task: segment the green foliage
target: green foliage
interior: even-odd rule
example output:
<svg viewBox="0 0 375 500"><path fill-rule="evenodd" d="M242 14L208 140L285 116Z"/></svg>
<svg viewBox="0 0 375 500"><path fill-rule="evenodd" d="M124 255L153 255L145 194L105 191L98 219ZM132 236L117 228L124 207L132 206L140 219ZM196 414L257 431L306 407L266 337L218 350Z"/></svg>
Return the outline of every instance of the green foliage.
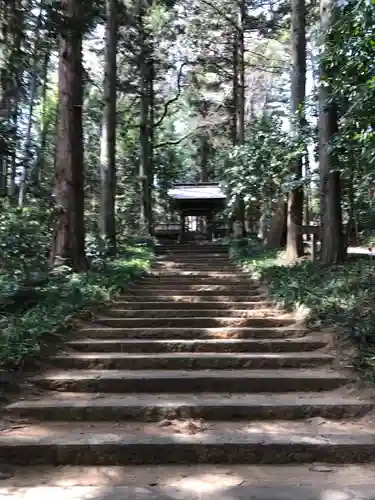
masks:
<svg viewBox="0 0 375 500"><path fill-rule="evenodd" d="M252 123L247 135L246 144L242 146L236 146L228 151L224 151L221 157L221 175L227 187L230 196L229 203L234 207L236 195L242 195L247 205L258 201L266 196L270 198L275 197L285 191L289 191L295 180L289 176L290 164L298 155L303 153L306 149L304 137L294 138L284 130L280 118L263 116Z"/></svg>
<svg viewBox="0 0 375 500"><path fill-rule="evenodd" d="M7 317L0 338L0 366L10 368L18 367L29 358L38 354L43 346L54 337L60 337L67 334L68 329L77 314L86 311L95 305L99 305L108 301L128 286L130 282L138 277L147 270L153 255L149 247L145 244L136 246L128 246L122 250L122 257L109 261L96 261L89 273L75 274L68 269L61 270L59 275L53 276L45 287L41 290L45 297L41 302L23 314Z"/></svg>
<svg viewBox="0 0 375 500"><path fill-rule="evenodd" d="M375 219L372 215L373 211L372 202L368 194L369 187L375 183L375 116L373 104L375 100L374 43L375 9L372 1L366 1L350 0L336 10L336 20L332 34L332 39L324 58L323 62L329 76L327 83L331 86L333 99L337 107L339 118L339 130L332 141L331 146L337 155L344 183L344 191L343 206L350 211L350 204L354 205L356 216L363 230L375 229ZM347 188L353 184L353 200L349 199L350 194Z"/></svg>
<svg viewBox="0 0 375 500"><path fill-rule="evenodd" d="M126 239L126 234L120 232L118 240L119 253L115 260L109 260L106 245L99 237L93 219L97 220L97 215L88 213L86 217L90 231L86 234L86 251L91 267L89 272L82 274L73 274L70 269L60 269L58 274L49 272L48 265L49 252L52 236L53 211L47 203L30 199L30 205L20 209L4 201L0 215L0 242L1 250L0 273L0 305L2 313L0 320L2 331L0 338L0 366L13 367L19 366L25 360L37 354L42 346L53 336L65 330L77 312L84 311L96 304L107 301L134 279L146 270L152 258L154 242L149 238L143 240L134 236Z"/></svg>
<svg viewBox="0 0 375 500"><path fill-rule="evenodd" d="M0 249L1 255L0 264L1 272L5 274L12 275L15 281L27 279L31 274L46 271L48 264L48 250L51 241L50 230L50 226L52 215L52 209L45 204L39 204L35 202L26 207L22 208L12 207L9 203L3 202L0 212Z"/></svg>
<svg viewBox="0 0 375 500"><path fill-rule="evenodd" d="M233 251L237 259L248 268L250 272L258 274L261 279L267 282L272 298L288 307L304 306L310 310L310 323L312 327L335 326L344 335L349 336L358 347L359 357L356 361L359 367L367 370L371 376L375 378L375 269L373 260L367 257L363 258L354 258L343 265L328 267L322 266L318 262L302 261L290 266L284 265L275 251L264 251L258 242L249 242L245 245L236 246Z"/></svg>

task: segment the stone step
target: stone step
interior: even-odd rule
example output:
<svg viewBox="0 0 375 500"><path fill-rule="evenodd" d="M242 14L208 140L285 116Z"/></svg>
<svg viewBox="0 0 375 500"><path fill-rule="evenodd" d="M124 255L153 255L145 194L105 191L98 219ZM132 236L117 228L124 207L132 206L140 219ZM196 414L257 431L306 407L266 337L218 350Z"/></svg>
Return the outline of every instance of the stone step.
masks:
<svg viewBox="0 0 375 500"><path fill-rule="evenodd" d="M232 277L226 276L222 278L218 277L208 277L204 278L192 276L183 276L179 279L178 275L172 276L164 276L156 277L151 275L143 278L135 283L134 284L131 289L141 286L148 288L169 288L178 289L182 288L187 289L194 287L206 289L218 288L219 290L223 287L234 287L257 290L262 287L259 284L252 281L244 275L236 277Z"/></svg>
<svg viewBox="0 0 375 500"><path fill-rule="evenodd" d="M160 248L164 249L166 248L177 249L181 248L192 249L196 251L206 250L211 249L228 249L228 245L224 244L220 242L204 242L188 241L183 243L177 242L168 242L161 244L157 245L156 248Z"/></svg>
<svg viewBox="0 0 375 500"><path fill-rule="evenodd" d="M203 269L199 269L186 267L183 269L172 269L168 267L162 266L157 267L152 267L149 272L152 276L164 277L176 277L180 276L184 278L193 276L202 278L213 277L221 278L230 277L240 277L244 278L251 279L250 275L246 274L245 272L238 269L239 268L225 266L221 267L217 266L217 269L212 269L207 266Z"/></svg>
<svg viewBox="0 0 375 500"><path fill-rule="evenodd" d="M209 339L191 340L181 339L177 340L171 339L160 340L150 339L98 339L84 338L67 342L66 346L80 352L117 352L140 353L183 352L214 352L218 353L227 352L235 353L248 352L260 353L277 352L307 352L321 349L327 345L325 341L314 338L302 337L304 338L268 339Z"/></svg>
<svg viewBox="0 0 375 500"><path fill-rule="evenodd" d="M257 295L260 293L259 286L251 283L247 284L218 284L206 285L193 282L190 284L186 284L182 283L177 285L163 287L157 283L156 279L154 285L148 284L147 286L142 283L138 283L130 288L128 292L139 295L148 295L152 293L163 295L167 293L173 295L213 295L230 294L244 295L253 293Z"/></svg>
<svg viewBox="0 0 375 500"><path fill-rule="evenodd" d="M306 330L301 328L266 328L244 327L218 327L214 328L192 327L181 328L175 327L132 328L118 327L89 326L82 328L74 333L76 338L83 337L109 338L142 339L203 339L222 339L245 338L285 338L300 337L306 335Z"/></svg>
<svg viewBox="0 0 375 500"><path fill-rule="evenodd" d="M208 256L204 254L200 255L174 255L167 254L161 257L160 254L154 262L154 265L162 265L165 263L173 265L189 265L201 267L203 266L208 269L212 267L222 266L224 268L227 266L236 268L237 269L239 268L235 262L231 260L228 256L224 256L217 254L215 255L211 254L208 259Z"/></svg>
<svg viewBox="0 0 375 500"><path fill-rule="evenodd" d="M140 313L145 310L168 310L168 314L170 314L172 310L184 311L197 310L219 310L223 311L238 310L262 310L270 308L273 305L271 301L253 302L201 302L192 302L156 301L152 302L148 301L141 301L139 302L118 299L112 302L113 306L110 310L119 310L137 313Z"/></svg>
<svg viewBox="0 0 375 500"><path fill-rule="evenodd" d="M174 271L163 270L161 271L150 271L147 276L140 279L137 283L144 284L173 283L180 282L184 284L206 284L209 286L216 285L220 285L223 283L242 283L245 285L251 285L255 287L259 287L259 283L254 282L251 278L243 273L213 272L207 272L207 271L199 273L195 271L182 271L178 272Z"/></svg>
<svg viewBox="0 0 375 500"><path fill-rule="evenodd" d="M272 422L252 421L248 423L216 422L195 425L189 421L163 427L155 423L134 424L122 422L74 423L70 422L65 424L52 422L32 425L0 435L0 463L26 465L32 464L65 465L121 465L192 464L261 464L312 463L316 462L331 463L364 463L372 461L375 453L375 436L370 428L363 429L360 425L331 422L320 426L303 422L280 421Z"/></svg>
<svg viewBox="0 0 375 500"><path fill-rule="evenodd" d="M225 295L218 295L211 293L206 293L202 294L189 292L185 294L174 295L173 293L165 292L161 294L151 293L148 294L136 295L127 294L129 295L123 295L114 301L113 303L120 303L124 301L128 302L132 301L138 303L141 301L144 303L157 301L171 303L190 303L209 302L213 303L232 302L238 303L247 302L266 302L268 298L265 294L261 294L253 295L248 292L244 295L229 294Z"/></svg>
<svg viewBox="0 0 375 500"><path fill-rule="evenodd" d="M156 328L160 327L195 328L216 328L237 327L241 328L248 327L271 328L290 326L296 324L296 320L291 317L222 317L218 318L212 317L185 317L181 318L164 316L165 317L138 318L129 318L105 316L95 317L95 323L108 326L128 328Z"/></svg>
<svg viewBox="0 0 375 500"><path fill-rule="evenodd" d="M214 476L212 475L203 482L200 477L192 481L193 485L189 484L189 477L184 475L185 483L180 487L160 485L156 482L144 483L139 487L131 485L126 486L121 484L108 484L96 486L88 485L82 486L78 485L58 486L49 485L25 487L8 488L3 485L0 489L0 496L7 500L36 500L53 497L59 500L71 500L98 499L98 491L105 490L105 500L118 500L122 499L143 500L164 500L168 499L201 500L208 498L212 500L228 500L228 493L231 500L249 499L254 500L319 500L326 499L325 490L327 489L330 498L342 500L374 500L375 482L364 482L360 485L352 485L345 487L330 485L332 487L325 489L311 481L308 486L282 486L274 484L265 486L252 486L244 485L238 479L236 484L228 486L228 478L223 478L221 482L213 484ZM153 486L143 486L149 483ZM192 466L186 465L187 470ZM90 467L82 467L86 470ZM237 468L241 466L231 466ZM137 469L141 468L138 464Z"/></svg>
<svg viewBox="0 0 375 500"><path fill-rule="evenodd" d="M199 247L191 245L183 245L179 246L178 245L174 246L166 246L156 247L156 254L162 254L167 252L175 254L186 253L194 255L215 253L228 255L229 251L227 246L222 246L218 245L214 246L201 246Z"/></svg>
<svg viewBox="0 0 375 500"><path fill-rule="evenodd" d="M313 418L333 419L354 418L362 417L373 409L373 403L339 396L332 393L323 394L317 393L288 393L279 395L211 393L189 395L173 394L142 394L138 395L77 393L57 393L49 397L42 397L37 400L20 401L6 407L7 414L15 414L22 418L30 418L45 421L120 421L128 420L132 421L153 422L168 418L179 419L201 419L214 421L257 420L287 420Z"/></svg>
<svg viewBox="0 0 375 500"><path fill-rule="evenodd" d="M165 249L156 251L156 255L160 256L169 257L172 259L187 258L200 258L202 259L212 257L216 258L220 257L229 259L229 254L228 250L222 249L224 250L216 249L209 249L202 251L197 252L184 248L175 250L173 249Z"/></svg>
<svg viewBox="0 0 375 500"><path fill-rule="evenodd" d="M122 318L156 318L160 317L191 318L195 316L211 318L233 318L264 317L268 318L277 316L278 317L291 317L290 314L282 314L278 309L234 309L230 310L224 309L206 309L190 307L189 309L179 309L175 308L169 309L165 308L161 309L125 309L117 307L111 307L102 311L107 316Z"/></svg>
<svg viewBox="0 0 375 500"><path fill-rule="evenodd" d="M50 371L34 377L30 380L44 389L77 392L113 392L136 393L177 392L181 393L198 392L246 392L263 393L302 392L317 392L325 390L334 390L350 382L347 378L340 374L331 370L322 368L298 370L289 369L269 370L193 370L136 370L132 371L124 370L88 370Z"/></svg>
<svg viewBox="0 0 375 500"><path fill-rule="evenodd" d="M195 297L195 300L199 300L199 297L204 297L204 300L210 300L206 297L213 297L213 300L221 300L217 297L226 297L226 300L230 299L235 300L236 297L241 297L241 301L242 300L265 300L268 298L265 294L254 288L249 287L249 288L236 289L229 286L225 287L223 286L221 290L209 289L197 290L193 288L200 288L198 287L194 287L177 289L169 287L161 288L149 287L134 287L129 289L128 293L134 297L138 297L138 300L143 300L143 297L150 297L157 298L161 297L186 296ZM242 297L247 297L244 299Z"/></svg>
<svg viewBox="0 0 375 500"><path fill-rule="evenodd" d="M321 353L219 353L166 353L140 354L118 353L69 353L56 354L50 358L52 365L61 369L83 369L150 370L207 370L216 369L220 370L247 369L308 368L313 368L326 365L333 362L333 356Z"/></svg>
<svg viewBox="0 0 375 500"><path fill-rule="evenodd" d="M176 251L169 249L165 249L161 251L156 252L156 254L160 259L160 257L165 258L169 258L172 260L177 260L181 258L192 258L196 257L202 259L210 257L219 258L225 259L225 258L229 260L230 256L228 250L221 250L217 248L215 249L208 249L204 251L196 252L192 251L188 249L180 249Z"/></svg>
<svg viewBox="0 0 375 500"><path fill-rule="evenodd" d="M201 273L210 272L219 272L238 273L240 269L237 265L233 264L226 260L226 261L200 262L187 261L185 262L178 262L163 260L159 260L153 263L152 269L157 271L164 270L168 270L176 272L180 271L183 272L189 271L194 272L203 272Z"/></svg>
<svg viewBox="0 0 375 500"><path fill-rule="evenodd" d="M12 478L2 480L0 492L4 500L46 500L52 494L56 500L206 500L374 500L375 482L375 468L373 464L335 464L313 463L315 464L264 465L260 464L254 465L209 464L181 465L176 464L145 466L50 466L43 465L12 467Z"/></svg>

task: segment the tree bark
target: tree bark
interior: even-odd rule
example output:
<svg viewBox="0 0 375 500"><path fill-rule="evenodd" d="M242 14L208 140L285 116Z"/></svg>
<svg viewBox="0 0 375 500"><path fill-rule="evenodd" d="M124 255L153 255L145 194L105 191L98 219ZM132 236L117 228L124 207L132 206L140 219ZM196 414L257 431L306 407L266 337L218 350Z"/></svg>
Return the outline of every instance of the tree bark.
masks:
<svg viewBox="0 0 375 500"><path fill-rule="evenodd" d="M43 66L43 85L41 98L42 102L41 127L40 134L40 141L37 154L37 159L34 168L32 172L32 177L35 184L38 185L42 182L45 164L45 152L47 143L48 127L49 124L46 116L47 112L47 102L48 76L48 70L50 58L50 54L49 50L46 50Z"/></svg>
<svg viewBox="0 0 375 500"><path fill-rule="evenodd" d="M100 188L100 229L102 238L108 243L108 249L111 255L116 254L116 233L115 210L116 186L116 92L117 72L116 59L117 37L117 0L106 0L106 10L107 14L106 35L105 73L104 80L104 101L103 118L101 139L100 172L101 187Z"/></svg>
<svg viewBox="0 0 375 500"><path fill-rule="evenodd" d="M237 42L237 60L238 82L237 88L238 92L237 105L237 143L243 146L245 143L245 68L245 23L246 11L245 0L241 0L239 4ZM238 196L237 203L237 220L240 222L242 235L246 236L245 217L245 204L242 196Z"/></svg>
<svg viewBox="0 0 375 500"><path fill-rule="evenodd" d="M81 271L87 269L87 262L85 254L84 197L83 133L82 128L83 84L82 52L83 22L83 8L81 0L63 0L61 4L66 21L63 31L60 37L59 58L59 113L57 133L55 187L54 192L57 210L57 217L51 256L52 265L68 264L76 271Z"/></svg>
<svg viewBox="0 0 375 500"><path fill-rule="evenodd" d="M231 132L232 142L235 146L237 142L237 111L238 89L238 35L237 30L234 30L233 37L232 65L232 70L233 74L232 81L232 87L231 110Z"/></svg>
<svg viewBox="0 0 375 500"><path fill-rule="evenodd" d="M294 128L294 134L297 138L301 133L304 119L304 111L306 72L306 17L305 0L291 0L291 6L292 14L291 18L292 28L292 64L291 87L292 113L292 120ZM303 187L299 186L291 190L288 197L287 243L286 253L289 260L294 260L304 254L302 235L299 229L303 221ZM294 180L297 181L302 178L302 168L303 156L300 155L293 161L292 170Z"/></svg>
<svg viewBox="0 0 375 500"><path fill-rule="evenodd" d="M337 133L337 114L335 104L331 98L331 91L329 85L329 78L322 63L320 67L319 108L319 159L320 181L321 199L323 204L322 211L323 215L322 222L322 239L321 262L325 264L334 264L342 262L345 258L345 248L342 225L341 192L341 185L340 172L337 168L335 155L328 147L330 139ZM321 32L325 35L324 46L330 41L330 34L334 17L334 0L320 0Z"/></svg>
<svg viewBox="0 0 375 500"><path fill-rule="evenodd" d="M36 31L36 35L34 48L32 56L32 72L30 76L29 89L28 123L27 128L25 141L23 162L20 180L18 204L21 208L24 204L27 184L27 178L30 167L31 159L31 151L33 114L35 101L38 84L38 63L40 40L40 34L43 16L43 0L42 0L40 4L38 16L35 29Z"/></svg>
<svg viewBox="0 0 375 500"><path fill-rule="evenodd" d="M148 167L147 184L149 205L148 222L148 231L151 236L153 233L153 226L154 222L153 209L153 194L154 172L154 133L155 119L154 114L155 98L154 83L155 71L153 53L153 44L150 39L148 46L148 98L149 102L148 104L149 112L147 133L148 131Z"/></svg>
<svg viewBox="0 0 375 500"><path fill-rule="evenodd" d="M140 150L139 173L140 209L140 219L141 229L149 233L151 208L150 210L150 191L149 186L150 172L149 122L149 115L150 111L149 102L149 77L148 58L149 56L147 44L147 35L145 25L145 16L147 11L147 7L144 0L141 0L139 19L140 51L139 60L140 82L140 91L141 95L140 106Z"/></svg>

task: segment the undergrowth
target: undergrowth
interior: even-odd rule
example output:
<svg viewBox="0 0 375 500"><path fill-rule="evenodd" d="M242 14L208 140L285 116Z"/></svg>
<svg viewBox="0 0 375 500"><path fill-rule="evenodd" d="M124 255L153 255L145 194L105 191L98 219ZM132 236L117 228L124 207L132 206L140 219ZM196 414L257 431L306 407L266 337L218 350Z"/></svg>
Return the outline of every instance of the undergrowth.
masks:
<svg viewBox="0 0 375 500"><path fill-rule="evenodd" d="M28 359L38 355L42 347L54 337L62 337L69 327L75 315L87 311L95 305L100 305L108 301L124 289L133 280L146 271L153 257L153 253L148 244L127 246L116 260L109 261L100 258L92 260L91 270L85 273L77 274L71 272L68 268L60 270L59 274L52 276L44 286L38 288L38 292L44 297L36 305L25 312L20 312L9 315L4 314L0 319L0 326L2 330L0 337L0 367L9 369L19 368ZM9 281L5 275L0 278L0 293L5 295L15 288L14 281Z"/></svg>
<svg viewBox="0 0 375 500"><path fill-rule="evenodd" d="M310 324L315 327L333 325L342 334L350 337L358 348L358 359L354 360L358 368L363 369L375 382L375 261L368 257L352 258L342 265L326 267L316 262L303 260L292 265L284 265L278 252L273 250L265 250L259 242L245 241L233 243L232 250L237 260L241 262L249 271L258 276L267 283L272 298L286 307L293 307L304 306L310 310Z"/></svg>

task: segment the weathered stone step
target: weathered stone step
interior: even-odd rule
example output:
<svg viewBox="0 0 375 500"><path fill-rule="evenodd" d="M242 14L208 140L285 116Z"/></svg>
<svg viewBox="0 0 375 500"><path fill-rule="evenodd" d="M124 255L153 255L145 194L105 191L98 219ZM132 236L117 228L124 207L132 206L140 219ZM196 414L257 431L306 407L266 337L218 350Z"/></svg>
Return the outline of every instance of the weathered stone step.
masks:
<svg viewBox="0 0 375 500"><path fill-rule="evenodd" d="M148 284L146 287L144 284L138 283L130 288L129 287L129 292L139 295L148 295L152 293L163 295L167 293L173 295L211 295L230 294L245 295L250 293L259 294L259 286L251 283L247 285L243 284L218 284L208 285L191 283L186 285L183 283L176 285L165 287L163 287L157 284L157 280L155 280L155 285Z"/></svg>
<svg viewBox="0 0 375 500"><path fill-rule="evenodd" d="M230 256L228 250L225 251L211 248L211 252L205 251L207 252L192 252L191 250L181 249L177 252L173 252L173 250L167 249L163 251L157 251L158 259L163 259L163 258L167 259L176 260L186 258L192 259L197 258L203 259L207 258L207 255L213 256L218 259L225 259L229 260Z"/></svg>
<svg viewBox="0 0 375 500"><path fill-rule="evenodd" d="M233 309L242 310L261 310L269 308L273 305L271 301L253 302L215 302L203 301L199 302L167 301L140 301L140 302L117 299L113 303L111 310L119 309L120 310L134 311L134 313L140 313L145 310L171 310L175 309L180 311L201 310L218 310L229 311ZM172 311L168 311L169 314Z"/></svg>
<svg viewBox="0 0 375 500"><path fill-rule="evenodd" d="M197 288L210 289L216 288L221 289L220 287L234 287L257 290L261 287L259 284L251 281L249 278L243 275L242 276L232 277L226 276L222 278L218 277L208 277L204 278L192 276L182 276L181 279L176 275L174 276L159 276L161 277L149 276L145 277L134 284L132 288L140 286L153 289L154 288L161 288L170 287L174 289L191 289L191 287Z"/></svg>
<svg viewBox="0 0 375 500"><path fill-rule="evenodd" d="M96 317L95 322L104 325L109 326L129 328L146 328L151 327L156 328L160 327L195 328L200 328L241 327L239 328L248 327L273 328L295 325L296 321L293 317L238 317L222 317L218 318L212 317L186 317L182 318L176 317L156 317L148 318L144 317L128 318L105 316Z"/></svg>
<svg viewBox="0 0 375 500"><path fill-rule="evenodd" d="M149 287L136 287L129 289L129 293L134 297L138 297L138 300L143 300L144 297L153 297L154 299L161 297L188 296L195 297L195 300L200 297L204 297L204 300L210 300L208 297L213 297L211 300L221 300L217 297L224 297L228 300L230 300L230 296L234 301L237 297L241 297L241 300L245 300L249 301L256 300L267 300L267 296L254 288L238 289L227 287L223 287L223 290L211 290L213 289L197 290L194 287L177 289L169 287L159 289L147 286Z"/></svg>
<svg viewBox="0 0 375 500"><path fill-rule="evenodd" d="M185 294L176 294L165 292L158 294L153 292L153 293L138 295L134 294L122 295L121 297L114 301L114 303L119 303L123 301L144 302L142 303L159 301L161 302L190 303L209 302L213 303L230 302L234 302L238 303L245 302L265 302L269 298L264 294L253 295L248 292L244 295L229 294L223 295L218 295L211 293L206 293L202 294L189 292Z"/></svg>
<svg viewBox="0 0 375 500"><path fill-rule="evenodd" d="M181 248L192 249L198 251L216 248L223 249L227 249L228 245L224 244L221 242L204 242L188 241L183 243L177 242L166 242L162 244L157 245L156 248L163 248L161 249L169 248L173 249L177 248Z"/></svg>
<svg viewBox="0 0 375 500"><path fill-rule="evenodd" d="M107 500L275 500L374 500L375 482L375 467L371 464L334 464L314 463L316 464L259 465L203 464L187 465L171 464L167 465L123 466L27 466L12 468L13 477L1 481L0 498L8 500L44 500L50 498L58 500L103 500L103 491Z"/></svg>
<svg viewBox="0 0 375 500"><path fill-rule="evenodd" d="M167 270L157 271L151 270L147 275L136 283L145 284L171 283L180 282L185 285L188 284L206 284L209 286L221 285L223 283L241 283L245 285L251 285L255 287L260 285L243 273L213 272L207 271L203 272L191 271L181 271L179 272Z"/></svg>
<svg viewBox="0 0 375 500"><path fill-rule="evenodd" d="M190 307L189 309L179 309L175 308L169 309L165 308L161 309L125 309L117 307L111 307L102 312L107 316L122 318L156 318L160 317L191 318L195 316L213 318L233 318L246 318L281 317L290 317L290 315L285 314L283 315L278 309L234 309L230 310L222 309L216 309L210 308L206 309Z"/></svg>
<svg viewBox="0 0 375 500"><path fill-rule="evenodd" d="M195 434L184 431L192 424L184 424L161 427L154 423L142 424L100 422L96 424L92 423L42 423L4 433L0 437L0 462L8 464L100 465L193 464L233 464L238 463L261 464L311 463L315 462L334 463L364 463L372 461L375 453L375 436L369 428L363 430L361 426L332 422L323 426L317 426L302 422L280 421L268 423L255 421L241 424L228 422L212 422Z"/></svg>
<svg viewBox="0 0 375 500"><path fill-rule="evenodd" d="M197 339L206 339L257 338L288 338L302 336L306 335L306 330L301 328L294 328L290 327L284 328L266 328L244 327L221 327L212 328L192 327L188 328L168 327L129 328L121 327L111 327L90 326L82 328L75 333L76 339L80 336L88 337L105 338L145 339L186 339L190 338Z"/></svg>
<svg viewBox="0 0 375 500"><path fill-rule="evenodd" d="M201 259L213 257L214 258L218 258L222 257L229 259L229 254L228 250L213 249L197 252L191 251L187 249L180 249L176 251L168 249L164 249L164 250L156 252L156 255L166 257L173 259L190 258L201 258Z"/></svg>
<svg viewBox="0 0 375 500"><path fill-rule="evenodd" d="M117 352L140 353L181 352L229 352L233 353L238 352L307 352L317 350L326 346L325 341L314 338L302 337L304 338L271 339L240 339L236 338L228 339L208 339L192 340L180 339L176 340L170 339L161 340L149 339L98 339L84 338L67 342L66 346L81 352Z"/></svg>
<svg viewBox="0 0 375 500"><path fill-rule="evenodd" d="M69 353L56 354L50 358L51 362L56 368L67 369L109 369L132 370L200 370L217 369L221 370L244 369L267 369L290 368L312 368L327 365L333 361L333 356L321 353L214 353L157 353L149 354L109 353Z"/></svg>
<svg viewBox="0 0 375 500"><path fill-rule="evenodd" d="M8 488L3 485L0 489L0 496L7 500L40 500L41 496L45 498L58 498L58 500L80 500L97 498L98 490L105 489L105 500L118 500L122 499L143 500L157 500L190 498L188 500L200 500L208 498L212 500L228 500L228 490L230 490L231 500L249 499L254 500L322 500L322 493L325 500L324 491L328 491L330 496L340 500L374 500L375 482L367 482L360 485L351 485L347 487L337 486L330 484L325 488L311 481L305 486L276 486L276 480L273 485L261 486L242 484L237 477L235 485L230 484L229 472L227 471L227 476L215 481L213 475L197 479L193 478L192 483L197 483L197 487L189 487L189 476L181 476L186 483L179 487L173 487L155 482L143 482L141 486L105 483L98 486L87 485L81 486L79 481L66 486L54 486L50 485ZM84 467L75 466L76 469L89 469L89 467ZM192 465L185 465L187 470L191 469ZM235 465L230 468L237 468L245 466ZM252 475L244 476L243 482ZM201 491L210 491L205 496ZM145 488L144 484L152 484ZM110 470L107 477L111 477ZM186 497L186 490L190 492ZM120 466L115 466L116 471ZM151 467L146 467L146 472ZM311 473L311 479L315 475ZM137 469L141 468L138 464Z"/></svg>
<svg viewBox="0 0 375 500"><path fill-rule="evenodd" d="M208 269L213 269L217 267L221 267L221 269L232 268L238 270L240 267L226 256L210 255L209 257L206 255L195 255L197 256L182 255L176 256L166 255L164 256L158 256L157 260L154 261L154 265L166 265L189 266L201 268Z"/></svg>
<svg viewBox="0 0 375 500"><path fill-rule="evenodd" d="M156 253L159 254L169 253L176 254L186 253L191 255L208 254L221 254L228 255L228 246L200 246L202 247L183 245L179 246L170 246L156 247Z"/></svg>
<svg viewBox="0 0 375 500"><path fill-rule="evenodd" d="M163 261L159 260L153 264L152 269L157 271L168 270L176 272L180 271L185 272L226 272L230 273L231 272L238 273L239 269L237 265L233 264L228 261L224 261L202 262L197 262L189 261L183 262Z"/></svg>
<svg viewBox="0 0 375 500"><path fill-rule="evenodd" d="M9 413L24 417L46 421L77 421L81 420L92 421L122 421L126 420L155 422L169 417L176 419L201 418L214 421L254 420L258 419L271 420L279 419L284 420L302 419L318 417L326 419L358 418L371 411L374 405L369 402L343 397L330 393L325 394L315 393L306 394L300 393L288 393L280 395L210 393L189 395L173 394L142 394L138 395L77 393L57 393L52 396L30 401L20 401L10 405L5 409Z"/></svg>
<svg viewBox="0 0 375 500"><path fill-rule="evenodd" d="M171 269L166 267L150 268L149 275L163 278L164 277L176 277L180 276L185 279L185 278L190 277L204 278L211 277L221 278L232 277L241 277L250 280L251 277L240 270L236 268L228 268L227 266L219 268L216 270L211 270L207 265L205 269L184 268L186 269Z"/></svg>
<svg viewBox="0 0 375 500"><path fill-rule="evenodd" d="M145 371L137 370L132 371L124 370L86 370L50 371L32 378L31 380L41 387L50 390L78 392L129 392L136 393L177 392L181 393L198 392L252 392L256 393L269 392L279 393L286 392L316 392L335 389L347 383L348 379L342 375L331 370L320 368L321 369L297 370L290 369L268 370L193 370L149 370Z"/></svg>

